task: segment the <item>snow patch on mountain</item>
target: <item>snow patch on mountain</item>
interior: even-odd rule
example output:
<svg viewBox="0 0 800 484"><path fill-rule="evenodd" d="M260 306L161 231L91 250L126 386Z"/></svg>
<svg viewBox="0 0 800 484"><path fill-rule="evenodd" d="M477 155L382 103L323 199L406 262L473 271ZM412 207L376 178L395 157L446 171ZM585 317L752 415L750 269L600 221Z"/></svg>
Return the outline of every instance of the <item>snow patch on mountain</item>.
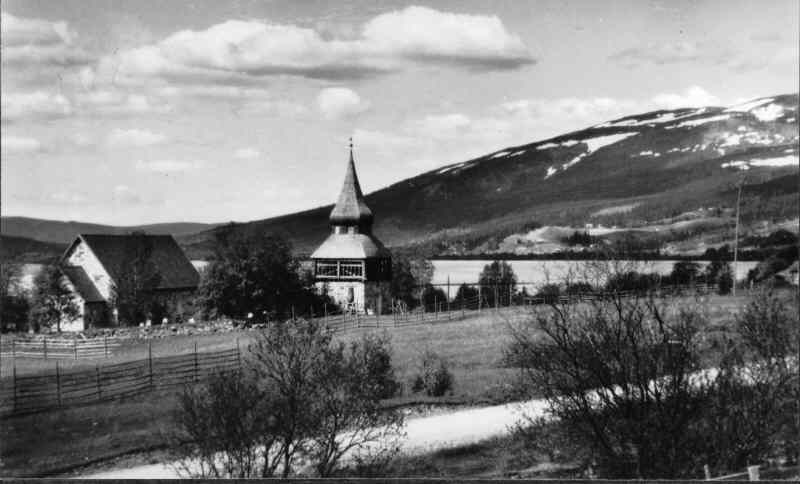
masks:
<svg viewBox="0 0 800 484"><path fill-rule="evenodd" d="M544 150L561 146L562 145L555 143L550 142L543 144L536 147L537 150Z"/></svg>
<svg viewBox="0 0 800 484"><path fill-rule="evenodd" d="M778 167L787 166L800 165L800 157L793 155L795 156L773 157L775 158L760 159L750 160L749 162L751 166L763 166Z"/></svg>
<svg viewBox="0 0 800 484"><path fill-rule="evenodd" d="M545 179L547 179L554 175L558 170L552 166L551 166L547 168L547 172L544 178Z"/></svg>
<svg viewBox="0 0 800 484"><path fill-rule="evenodd" d="M627 138L639 134L636 132L630 132L628 133L622 133L595 137L582 140L588 146L589 150L586 155L590 154L605 146L617 143Z"/></svg>
<svg viewBox="0 0 800 484"><path fill-rule="evenodd" d="M728 108L723 111L725 112L749 112L753 109L773 101L773 98L763 98L750 101L737 105Z"/></svg>
<svg viewBox="0 0 800 484"><path fill-rule="evenodd" d="M763 107L758 108L751 111L751 112L759 121L766 122L773 121L780 117L784 112L783 107L775 103L771 103Z"/></svg>
<svg viewBox="0 0 800 484"><path fill-rule="evenodd" d="M502 151L495 154L490 157L492 159L503 157L509 154L509 151Z"/></svg>
<svg viewBox="0 0 800 484"><path fill-rule="evenodd" d="M693 127L708 123L726 120L730 118L730 114L722 114L696 119L687 120L672 126L667 126L666 129L672 129L684 127Z"/></svg>
<svg viewBox="0 0 800 484"><path fill-rule="evenodd" d="M787 156L767 158L762 158L746 160L739 160L720 164L724 168L736 168L740 170L747 170L753 167L775 167L800 166L800 158L797 154Z"/></svg>
<svg viewBox="0 0 800 484"><path fill-rule="evenodd" d="M661 113L654 117L634 118L608 122L595 126L599 128L616 127L625 127L648 126L670 122L704 113L708 108L700 108L680 115L674 112L669 112Z"/></svg>

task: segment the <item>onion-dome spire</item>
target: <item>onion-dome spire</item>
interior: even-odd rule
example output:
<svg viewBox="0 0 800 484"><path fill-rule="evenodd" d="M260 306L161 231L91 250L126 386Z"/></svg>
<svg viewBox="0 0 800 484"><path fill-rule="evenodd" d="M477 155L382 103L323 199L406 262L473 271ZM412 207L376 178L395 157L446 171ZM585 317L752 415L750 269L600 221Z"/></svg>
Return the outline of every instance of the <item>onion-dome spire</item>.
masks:
<svg viewBox="0 0 800 484"><path fill-rule="evenodd" d="M338 226L357 226L363 229L370 229L373 221L373 214L365 202L356 172L353 155L353 149L352 138L350 138L350 155L342 188L336 204L331 213L329 219L331 225Z"/></svg>

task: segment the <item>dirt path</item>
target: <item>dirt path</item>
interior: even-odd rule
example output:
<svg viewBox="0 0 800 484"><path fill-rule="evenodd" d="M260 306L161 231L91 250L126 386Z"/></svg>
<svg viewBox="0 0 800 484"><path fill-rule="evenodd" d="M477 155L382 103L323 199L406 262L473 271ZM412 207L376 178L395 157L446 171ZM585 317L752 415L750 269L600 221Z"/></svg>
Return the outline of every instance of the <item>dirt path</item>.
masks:
<svg viewBox="0 0 800 484"><path fill-rule="evenodd" d="M523 412L529 415L542 415L547 405L541 400L533 400L522 403L515 403L479 408L460 410L432 416L412 418L407 421L405 429L406 435L402 442L401 452L412 455L465 445L508 433L511 427L521 419ZM175 469L168 463L162 463L108 471L82 476L91 479L140 479L173 478L180 477Z"/></svg>

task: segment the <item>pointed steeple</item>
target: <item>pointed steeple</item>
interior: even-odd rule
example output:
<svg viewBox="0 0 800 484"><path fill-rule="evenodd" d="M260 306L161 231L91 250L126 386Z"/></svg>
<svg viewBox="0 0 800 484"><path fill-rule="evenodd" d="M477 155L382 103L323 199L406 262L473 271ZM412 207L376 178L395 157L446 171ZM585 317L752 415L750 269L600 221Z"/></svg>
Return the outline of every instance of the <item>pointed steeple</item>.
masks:
<svg viewBox="0 0 800 484"><path fill-rule="evenodd" d="M350 140L350 156L345 175L345 179L336 204L330 215L329 219L331 226L357 226L363 230L367 230L371 229L373 218L373 214L365 202L356 172L353 155L352 137Z"/></svg>

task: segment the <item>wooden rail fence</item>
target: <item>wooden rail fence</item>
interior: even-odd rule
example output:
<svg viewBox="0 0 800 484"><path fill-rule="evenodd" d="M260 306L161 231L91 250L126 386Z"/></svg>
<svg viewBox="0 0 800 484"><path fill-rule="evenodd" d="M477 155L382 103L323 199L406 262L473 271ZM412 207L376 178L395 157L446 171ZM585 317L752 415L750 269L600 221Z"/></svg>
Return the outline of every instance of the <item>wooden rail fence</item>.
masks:
<svg viewBox="0 0 800 484"><path fill-rule="evenodd" d="M193 353L167 357L152 358L152 351L147 359L108 365L97 365L90 370L63 371L56 360L55 373L33 376L18 376L15 369L11 378L5 378L0 389L0 415L5 416L40 412L130 397L155 390L181 387L186 384L201 381L216 372L241 368L242 356L238 348L214 352L198 353L196 345Z"/></svg>
<svg viewBox="0 0 800 484"><path fill-rule="evenodd" d="M0 357L9 357L14 358L19 357L53 359L101 358L111 356L120 345L120 339L104 337L85 340L56 338L28 339L20 339L14 338L0 342Z"/></svg>

